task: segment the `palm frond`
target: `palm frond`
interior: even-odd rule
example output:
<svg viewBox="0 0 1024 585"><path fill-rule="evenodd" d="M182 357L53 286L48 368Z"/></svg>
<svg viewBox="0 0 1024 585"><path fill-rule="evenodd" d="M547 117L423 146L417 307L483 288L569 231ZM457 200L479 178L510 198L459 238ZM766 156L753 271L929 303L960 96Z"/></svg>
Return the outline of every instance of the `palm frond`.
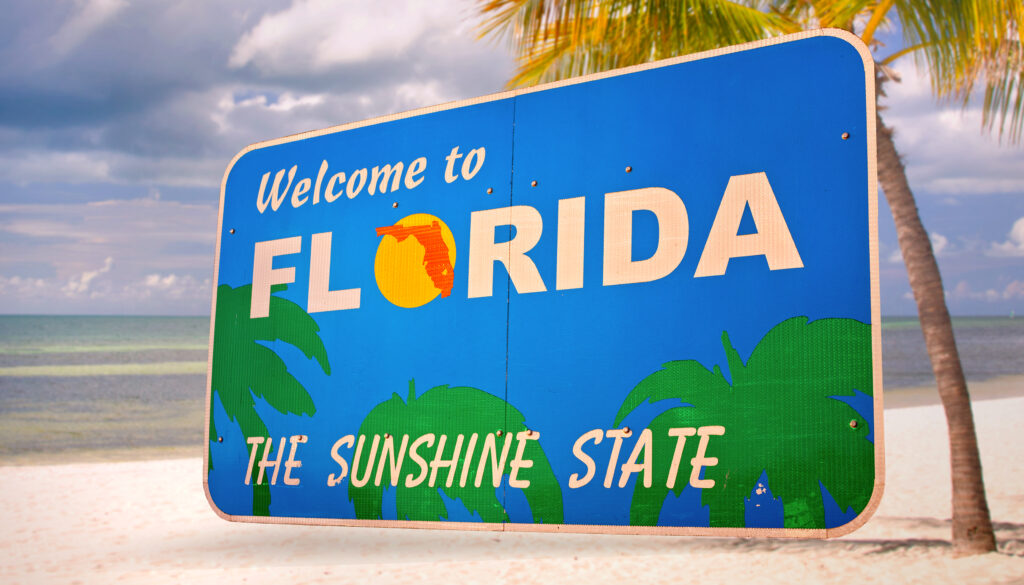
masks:
<svg viewBox="0 0 1024 585"><path fill-rule="evenodd" d="M252 349L251 381L249 388L254 395L263 399L279 412L303 415L312 415L317 411L310 395L294 376L288 371L284 363L273 350L255 343Z"/></svg>
<svg viewBox="0 0 1024 585"><path fill-rule="evenodd" d="M614 419L613 426L618 427L629 414L645 403L653 404L665 400L677 399L682 402L705 399L709 397L724 396L729 390L729 386L717 365L713 371L694 360L668 362L661 369L647 377L628 394ZM678 388L686 388L687 395L681 394Z"/></svg>
<svg viewBox="0 0 1024 585"><path fill-rule="evenodd" d="M804 28L839 28L853 32L855 23L859 17L869 20L873 11L879 6L880 2L873 0L812 0L809 15L814 21L805 23Z"/></svg>
<svg viewBox="0 0 1024 585"><path fill-rule="evenodd" d="M907 46L919 64L928 67L934 93L940 98L966 105L979 89L983 94L983 128L1017 144L1024 135L1024 48L1020 33L1024 4L1019 0L533 0L480 0L477 7L485 16L480 35L508 39L519 59L519 68L508 86L521 86L632 65L658 59L752 41L790 32L826 27L842 28L860 35L871 47L876 45L875 33L892 20L898 20Z"/></svg>
<svg viewBox="0 0 1024 585"><path fill-rule="evenodd" d="M253 339L267 341L280 340L295 346L308 358L317 360L325 374L329 375L331 371L324 343L319 335L320 329L315 320L298 305L282 297L270 296L270 313L275 317L271 319L255 320L252 323L253 331Z"/></svg>
<svg viewBox="0 0 1024 585"><path fill-rule="evenodd" d="M933 90L938 97L966 105L979 88L983 91L983 127L1014 143L1020 142L1024 128L1024 48L1021 35L1021 25L1024 20L1024 4L1017 0L902 0L895 5L907 45L922 45L914 54L918 64L928 66Z"/></svg>
<svg viewBox="0 0 1024 585"><path fill-rule="evenodd" d="M791 31L792 25L778 13L769 10L769 2L761 0L732 1L728 0L679 0L675 2L660 2L649 0L488 0L481 3L480 11L488 15L481 27L481 36L509 37L520 62L519 70L508 85L519 86L621 67L756 40Z"/></svg>

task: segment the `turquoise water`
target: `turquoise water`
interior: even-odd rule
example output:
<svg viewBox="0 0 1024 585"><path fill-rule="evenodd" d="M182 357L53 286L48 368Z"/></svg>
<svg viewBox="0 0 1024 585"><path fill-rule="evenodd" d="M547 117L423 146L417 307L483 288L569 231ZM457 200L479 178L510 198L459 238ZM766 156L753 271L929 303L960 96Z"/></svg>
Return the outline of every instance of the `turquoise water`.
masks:
<svg viewBox="0 0 1024 585"><path fill-rule="evenodd" d="M196 453L202 445L209 321L206 317L120 317L0 316L0 459L37 454L58 455L69 452L148 447L196 446Z"/></svg>
<svg viewBox="0 0 1024 585"><path fill-rule="evenodd" d="M193 447L201 454L205 408L206 367L209 321L206 317L126 317L0 316L0 460L42 454L53 457L83 451L146 447ZM999 375L1024 374L1024 319L979 317L954 319L955 332L968 381L978 381ZM932 383L933 379L919 326L915 318L884 318L883 323L883 366L886 391Z"/></svg>
<svg viewBox="0 0 1024 585"><path fill-rule="evenodd" d="M6 363L13 359L8 356L110 352L115 351L130 353L142 350L207 350L209 319L204 317L48 316L20 316L0 316L0 358Z"/></svg>
<svg viewBox="0 0 1024 585"><path fill-rule="evenodd" d="M1024 373L1024 318L994 317L958 317L953 319L954 330L963 368L968 381L980 381L1000 376ZM883 321L882 334L883 356L883 378L886 391L934 383L934 379L928 359L920 326L916 318L896 317L885 317Z"/></svg>

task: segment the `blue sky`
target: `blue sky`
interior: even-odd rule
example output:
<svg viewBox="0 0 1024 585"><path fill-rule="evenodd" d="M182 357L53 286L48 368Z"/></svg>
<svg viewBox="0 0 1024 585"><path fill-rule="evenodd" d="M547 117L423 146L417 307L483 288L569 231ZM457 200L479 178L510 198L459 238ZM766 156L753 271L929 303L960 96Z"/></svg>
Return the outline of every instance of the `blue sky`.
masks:
<svg viewBox="0 0 1024 585"><path fill-rule="evenodd" d="M513 60L503 45L475 40L472 3L456 0L423 3L236 0L135 3L124 0L12 1L5 3L5 17L0 24L0 301L3 313L106 314L209 314L219 185L230 158L250 143L381 115L499 91L513 70ZM888 84L883 117L895 129L921 213L937 252L953 314L1024 314L1024 148L1004 146L980 133L980 111L936 103L911 59L895 63L903 82ZM883 314L915 313L890 214L882 199L879 209ZM883 36L885 53L900 44L898 29Z"/></svg>

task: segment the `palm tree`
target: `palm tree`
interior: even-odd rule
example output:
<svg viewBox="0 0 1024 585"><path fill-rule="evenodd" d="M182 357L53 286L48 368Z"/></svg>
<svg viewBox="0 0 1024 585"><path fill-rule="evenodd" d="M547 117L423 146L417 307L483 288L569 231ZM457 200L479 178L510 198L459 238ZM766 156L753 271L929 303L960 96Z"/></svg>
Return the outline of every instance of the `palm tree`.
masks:
<svg viewBox="0 0 1024 585"><path fill-rule="evenodd" d="M745 364L724 332L722 338L731 384L716 365L712 372L696 361L673 361L644 379L628 394L613 423L618 428L642 403L676 400L689 405L672 407L657 416L647 427L653 432L653 477L649 487L636 481L629 520L635 525L656 525L669 488L667 482L674 457L676 438L669 435L669 428L725 427L710 448L719 464L704 468L703 479L715 480L714 486L701 489L702 504L709 506L711 527L744 527L744 502L765 471L774 494L783 501L785 528L826 529L822 485L842 508L863 512L871 497L875 476L874 445L869 440L872 424L839 398L872 391L871 327L852 319L824 319L808 323L807 317L796 317L776 325L759 342ZM698 448L696 437L685 442L673 491L678 497L690 478L689 462Z"/></svg>
<svg viewBox="0 0 1024 585"><path fill-rule="evenodd" d="M510 468L517 449L517 434L528 431L523 414L502 399L476 388L437 386L416 397L414 381L410 381L408 398L405 402L397 393L371 410L360 427L359 433L365 441L354 457L348 493L359 519L381 519L384 489L394 486L398 519L432 521L450 518L439 489L450 499L461 499L469 512L478 514L484 522L508 522L509 518L493 487ZM537 440L526 440L522 459L532 461L532 466L519 468L516 479L529 481L529 487L522 488L535 523L561 524L564 520L561 488L539 442L543 439L537 434ZM414 440L433 433L435 440L419 448L417 453L429 463L440 446L441 436L446 437L442 455L449 460L458 449L458 461L448 486L449 468L440 469L433 483L427 478L417 485L407 487L406 480L419 474L421 469L409 454ZM488 434L493 438L494 453L485 451ZM392 442L392 449L386 458L383 452L383 442ZM510 443L504 463L500 461L506 440ZM392 477L392 466L398 466L399 472ZM499 465L493 465L492 457L498 457ZM461 434L464 443L456 442ZM354 481L366 482L357 487ZM492 473L498 467L501 473Z"/></svg>
<svg viewBox="0 0 1024 585"><path fill-rule="evenodd" d="M874 34L892 19L898 18L907 48L878 59L876 70L882 84L892 78L889 65L904 54L911 54L930 71L934 95L966 105L978 87L983 88L984 129L1019 142L1024 126L1024 48L1019 31L1024 18L1024 3L1014 0L481 0L480 9L486 16L481 35L510 36L521 64L510 86L559 79L819 27L836 27L852 32L878 53L882 49ZM986 500L969 396L931 243L922 224L890 129L879 115L877 122L878 177L894 217L900 246L918 308L920 321L949 427L953 487L952 542L956 555L995 551L995 540Z"/></svg>
<svg viewBox="0 0 1024 585"><path fill-rule="evenodd" d="M232 422L237 422L244 437L269 437L268 429L255 410L255 397L261 398L281 413L312 415L316 409L311 397L299 382L290 374L281 358L273 350L258 342L284 341L301 350L310 359L315 358L326 375L331 373L325 348L318 334L319 326L299 305L277 296L270 296L270 314L266 318L250 319L251 284L235 288L221 284L217 290L211 382L211 388ZM257 485L258 466L253 466L253 516L268 516L271 496L269 482ZM209 435L211 441L218 440L214 419L211 413ZM286 290L286 285L274 285L272 293ZM208 458L211 470L213 466L212 452Z"/></svg>

